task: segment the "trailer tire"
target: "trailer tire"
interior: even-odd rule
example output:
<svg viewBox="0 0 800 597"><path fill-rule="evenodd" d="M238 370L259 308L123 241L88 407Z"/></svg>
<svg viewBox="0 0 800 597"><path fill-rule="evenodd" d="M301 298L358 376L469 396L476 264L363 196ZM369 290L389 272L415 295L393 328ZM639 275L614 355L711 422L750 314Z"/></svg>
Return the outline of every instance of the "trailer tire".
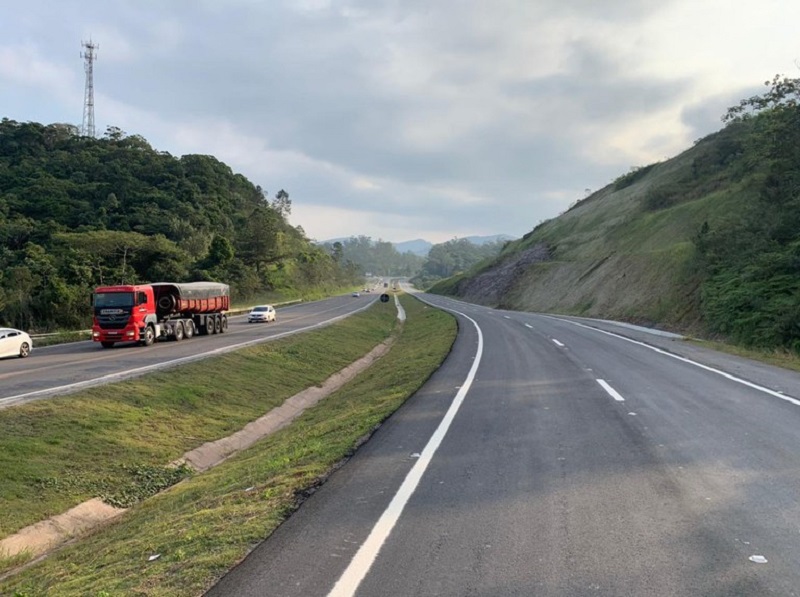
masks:
<svg viewBox="0 0 800 597"><path fill-rule="evenodd" d="M210 335L215 333L215 325L213 316L207 316L205 322L205 334Z"/></svg>
<svg viewBox="0 0 800 597"><path fill-rule="evenodd" d="M154 343L155 339L155 333L153 328L151 325L147 325L144 331L142 340L140 341L143 346L150 346Z"/></svg>
<svg viewBox="0 0 800 597"><path fill-rule="evenodd" d="M178 321L174 328L174 338L175 342L180 341L184 338L185 331L184 333L184 325L182 321Z"/></svg>
<svg viewBox="0 0 800 597"><path fill-rule="evenodd" d="M113 347L115 343L110 341L101 341L101 346L104 348L108 349Z"/></svg>
<svg viewBox="0 0 800 597"><path fill-rule="evenodd" d="M195 332L194 322L191 320L186 320L184 323L184 337L187 339L192 338Z"/></svg>
<svg viewBox="0 0 800 597"><path fill-rule="evenodd" d="M222 329L221 316L216 314L213 318L214 324L214 332L212 332L216 334L218 333L222 333Z"/></svg>
<svg viewBox="0 0 800 597"><path fill-rule="evenodd" d="M221 315L220 318L220 333L224 333L227 331L228 327L228 319L226 315Z"/></svg>

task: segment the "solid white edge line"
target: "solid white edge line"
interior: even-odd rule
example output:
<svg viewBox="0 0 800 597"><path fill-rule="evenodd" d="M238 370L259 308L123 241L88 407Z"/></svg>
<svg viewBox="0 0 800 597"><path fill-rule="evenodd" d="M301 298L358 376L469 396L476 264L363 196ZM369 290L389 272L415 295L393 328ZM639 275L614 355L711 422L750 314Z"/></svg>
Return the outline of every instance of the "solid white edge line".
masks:
<svg viewBox="0 0 800 597"><path fill-rule="evenodd" d="M605 381L602 379L596 379L597 383L615 400L619 402L624 402L625 400L620 394Z"/></svg>
<svg viewBox="0 0 800 597"><path fill-rule="evenodd" d="M558 346L560 347L564 347L565 345L558 340L553 338L552 341L554 343Z"/></svg>
<svg viewBox="0 0 800 597"><path fill-rule="evenodd" d="M394 527L446 434L474 380L483 353L483 338L481 330L476 321L461 312L453 311L470 321L475 327L478 334L478 345L475 358L468 374L439 425L421 453L420 457L408 473L402 484L366 539L329 593L328 597L352 597L374 562L382 546ZM451 310L437 305L432 305L440 309Z"/></svg>
<svg viewBox="0 0 800 597"><path fill-rule="evenodd" d="M800 400L748 381L726 372L658 348L649 344L597 328L566 319L544 315L541 316L546 317L598 332L647 348L661 354L700 368L756 390L770 395L790 403L796 406L800 406Z"/></svg>
<svg viewBox="0 0 800 597"><path fill-rule="evenodd" d="M184 364L201 360L235 350L278 339L330 324L365 310L375 301L372 301L365 306L353 311L312 325L262 338L224 347L201 353L115 373L83 381L47 389L35 391L17 395L0 398L0 408L10 406L22 401L51 396L68 394L79 390L124 380L143 375L152 371L165 369Z"/></svg>

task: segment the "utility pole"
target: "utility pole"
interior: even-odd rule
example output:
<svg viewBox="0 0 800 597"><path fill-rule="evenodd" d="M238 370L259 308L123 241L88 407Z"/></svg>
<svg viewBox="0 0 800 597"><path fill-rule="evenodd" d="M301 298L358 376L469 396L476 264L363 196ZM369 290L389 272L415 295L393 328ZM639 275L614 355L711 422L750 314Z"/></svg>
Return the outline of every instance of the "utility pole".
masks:
<svg viewBox="0 0 800 597"><path fill-rule="evenodd" d="M82 42L82 47L86 50L81 52L80 56L84 59L85 79L85 89L83 115L81 130L81 135L95 138L94 99L93 72L93 63L97 59L96 52L99 48L99 44L94 44L91 39L87 42Z"/></svg>

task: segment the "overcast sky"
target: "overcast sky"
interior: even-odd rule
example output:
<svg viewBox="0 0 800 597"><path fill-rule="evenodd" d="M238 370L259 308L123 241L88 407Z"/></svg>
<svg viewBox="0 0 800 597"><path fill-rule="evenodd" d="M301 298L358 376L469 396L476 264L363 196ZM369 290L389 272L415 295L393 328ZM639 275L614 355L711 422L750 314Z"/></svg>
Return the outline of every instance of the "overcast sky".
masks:
<svg viewBox="0 0 800 597"><path fill-rule="evenodd" d="M0 116L19 121L81 123L85 83L80 41L91 39L100 46L94 74L97 135L111 125L146 138L158 151L212 154L270 193L285 189L294 203L291 221L317 240L361 234L396 242L418 238L439 242L456 237L505 233L518 237L631 168L677 155L699 138L721 128L720 115L740 99L765 90L763 82L778 73L800 78L800 2L711 0L342 0L23 0L3 0L0 27Z"/></svg>

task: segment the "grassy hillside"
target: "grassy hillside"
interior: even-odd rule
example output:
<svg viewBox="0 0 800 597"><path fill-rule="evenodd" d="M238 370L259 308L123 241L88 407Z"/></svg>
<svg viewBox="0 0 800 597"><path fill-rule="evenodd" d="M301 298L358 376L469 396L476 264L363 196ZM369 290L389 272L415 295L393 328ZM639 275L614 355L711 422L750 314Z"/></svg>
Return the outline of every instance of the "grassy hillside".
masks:
<svg viewBox="0 0 800 597"><path fill-rule="evenodd" d="M439 283L432 291L458 295L477 302L513 309L612 318L723 338L751 347L800 349L800 191L800 80L775 79L767 93L743 101L728 113L728 125L672 159L633 170L507 246L498 259L466 275Z"/></svg>

